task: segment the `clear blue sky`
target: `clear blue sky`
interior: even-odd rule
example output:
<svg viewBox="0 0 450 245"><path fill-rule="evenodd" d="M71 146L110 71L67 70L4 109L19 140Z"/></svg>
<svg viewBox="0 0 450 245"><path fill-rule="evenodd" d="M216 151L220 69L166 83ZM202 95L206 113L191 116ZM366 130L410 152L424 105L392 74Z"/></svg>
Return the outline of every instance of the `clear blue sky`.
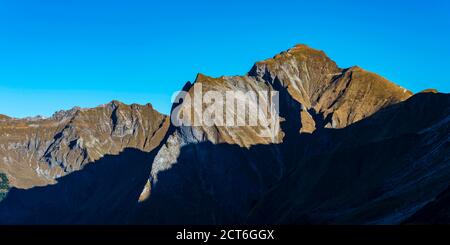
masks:
<svg viewBox="0 0 450 245"><path fill-rule="evenodd" d="M316 1L287 1L283 0L263 1L214 1L210 0L198 1L132 1L59 0L47 1L0 0L0 113L18 117L41 114L47 116L60 109L67 109L74 106L91 107L116 99L129 103L152 103L158 110L167 113L170 107L170 96L189 80L193 80L198 72L213 76L245 74L254 62L270 57L298 43L304 43L324 51L342 67L357 65L377 73L415 92L431 87L450 93L450 1L443 0L411 1Z"/></svg>

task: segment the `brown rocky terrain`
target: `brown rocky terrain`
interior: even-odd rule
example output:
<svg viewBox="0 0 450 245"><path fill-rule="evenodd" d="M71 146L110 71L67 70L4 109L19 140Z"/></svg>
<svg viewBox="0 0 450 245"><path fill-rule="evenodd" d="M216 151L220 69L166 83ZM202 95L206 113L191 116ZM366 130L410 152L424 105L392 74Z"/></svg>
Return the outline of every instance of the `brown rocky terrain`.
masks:
<svg viewBox="0 0 450 245"><path fill-rule="evenodd" d="M85 164L99 159L106 154L117 154L126 148L134 148L149 152L156 147L165 135L169 122L166 117L153 109L150 104L144 105L126 105L116 100L110 103L91 109L74 108L67 111L59 111L49 118L35 118L17 119L4 116L0 118L0 171L7 175L11 186L22 188L28 188L55 183L55 179L77 170L82 169Z"/></svg>
<svg viewBox="0 0 450 245"><path fill-rule="evenodd" d="M0 223L17 224L67 223L210 224L274 223L289 224L393 224L431 220L428 214L444 215L450 181L449 156L450 96L430 89L415 95L380 76L358 67L340 68L323 52L303 45L299 45L270 59L256 63L246 75L214 78L199 73L194 83L188 82L182 90L193 96L197 85L201 84L202 92L215 91L222 95L229 91L277 91L279 95L279 118L266 125L248 126L197 125L179 125L147 107L125 105L115 102L93 109L79 109L58 113L50 119L1 119L0 132L5 131L5 145L21 143L12 150L0 153L15 159L26 154L30 129L46 126L49 130L40 130L38 136L48 140L32 143L32 150L37 145L45 145L38 155L37 165L19 163L0 166L0 170L5 169L15 187L44 185L58 176L57 184L25 190L12 188L4 201L0 202ZM173 106L171 116L187 115L192 118L206 108L205 104L193 108L189 106L186 94L180 93L179 100ZM250 111L232 111L233 119L249 118ZM45 177L42 183L24 181L29 176L38 179ZM256 106L257 100L249 100L249 107ZM40 172L30 176L26 171Z"/></svg>

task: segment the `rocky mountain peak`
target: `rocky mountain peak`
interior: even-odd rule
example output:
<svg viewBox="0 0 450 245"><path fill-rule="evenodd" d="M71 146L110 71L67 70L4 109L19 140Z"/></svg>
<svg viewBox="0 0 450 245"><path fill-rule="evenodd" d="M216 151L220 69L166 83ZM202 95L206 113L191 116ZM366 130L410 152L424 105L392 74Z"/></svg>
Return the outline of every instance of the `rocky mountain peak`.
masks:
<svg viewBox="0 0 450 245"><path fill-rule="evenodd" d="M309 128L300 130L308 133L318 128L312 117L321 118L322 126L342 128L372 114L385 106L405 100L411 96L411 92L374 73L365 70L357 66L342 69L322 51L313 49L305 45L298 45L290 49L262 62L257 62L248 75L258 77L271 83L278 81L288 92L293 99L302 105L302 122Z"/></svg>
<svg viewBox="0 0 450 245"><path fill-rule="evenodd" d="M117 108L121 106L125 106L125 104L117 100L112 100L112 101L104 105L104 106L108 106L112 108Z"/></svg>
<svg viewBox="0 0 450 245"><path fill-rule="evenodd" d="M299 104L296 108L283 108L282 110L297 114L290 117L300 117L301 121L300 132L309 133L323 127L342 128L371 115L382 108L409 98L412 93L374 73L369 72L357 66L346 69L342 69L322 51L311 48L306 45L300 44L288 50L280 53L272 58L256 63L245 76L223 76L215 78L199 73L196 78L194 84L202 84L202 92L211 91L221 92L223 94L227 91L253 92L264 91L277 91L284 94L284 100L292 100ZM257 144L280 142L283 132L274 133L273 137L265 139L258 136L263 129L258 127L245 127L235 128L215 126L211 127L191 127L190 136L183 137L197 141L207 140L217 143L224 142L246 146ZM189 106L184 109L190 111L191 118L202 111L195 111ZM185 89L192 95L195 87L190 83ZM237 113L236 117L246 117L250 115L245 113ZM290 107L295 105L291 102L285 101Z"/></svg>
<svg viewBox="0 0 450 245"><path fill-rule="evenodd" d="M156 156L152 168L150 182L156 182L159 173L168 169L176 162L183 146L208 142L215 144L220 144L224 143L247 148L257 145L280 144L288 140L287 137L296 137L301 134L310 133L327 128L343 128L370 116L383 108L408 99L412 93L375 74L356 67L342 69L322 51L313 49L305 45L298 45L269 59L256 63L245 76L224 76L215 78L199 73L193 85L185 86L188 93L192 95L195 91L195 85L202 84L202 92L213 91L223 94L227 91L241 92L243 95L249 92L270 91L277 91L280 96L279 110L280 118L273 120L271 124L245 125L237 127L216 125L178 126L171 125L170 134L166 143ZM196 115L201 115L203 108L192 108L189 101L180 105L187 114L192 118ZM252 112L245 110L233 111L233 118L248 118ZM249 108L258 108L258 100L247 100ZM142 196L148 197L148 193L144 191Z"/></svg>

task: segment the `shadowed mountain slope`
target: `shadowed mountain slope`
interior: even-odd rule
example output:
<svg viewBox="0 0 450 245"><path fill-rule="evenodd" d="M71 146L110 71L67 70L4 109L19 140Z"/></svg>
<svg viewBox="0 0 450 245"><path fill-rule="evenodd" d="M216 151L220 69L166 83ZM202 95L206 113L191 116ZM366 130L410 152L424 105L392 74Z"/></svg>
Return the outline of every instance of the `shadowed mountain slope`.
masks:
<svg viewBox="0 0 450 245"><path fill-rule="evenodd" d="M214 144L207 142L183 146L175 165L158 175L158 182L152 186L150 198L141 204L135 222L157 224L193 224L275 223L290 224L294 223L387 224L401 223L424 205L432 200L450 184L449 154L450 150L449 133L450 96L442 94L419 94L400 104L389 107L349 127L342 129L327 129L289 139L280 144L256 145L248 149L228 144Z"/></svg>
<svg viewBox="0 0 450 245"><path fill-rule="evenodd" d="M98 160L88 164L81 171L77 171L58 179L56 184L42 187L34 187L26 190L22 189L12 188L5 199L0 204L0 224L124 224L137 205L138 197L147 180L147 174L151 167L151 162L156 151L146 152L136 149L127 148L117 155L106 155Z"/></svg>

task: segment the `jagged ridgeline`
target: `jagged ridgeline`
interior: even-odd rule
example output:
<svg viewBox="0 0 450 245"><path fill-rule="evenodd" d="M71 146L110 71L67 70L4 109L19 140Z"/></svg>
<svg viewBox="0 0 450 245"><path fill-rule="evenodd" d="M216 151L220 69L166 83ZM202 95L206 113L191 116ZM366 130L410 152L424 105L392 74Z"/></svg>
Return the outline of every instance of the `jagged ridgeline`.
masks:
<svg viewBox="0 0 450 245"><path fill-rule="evenodd" d="M55 183L55 179L81 169L87 164L101 158L107 154L118 154L126 148L135 148L147 152L153 150L159 143L164 136L169 124L167 117L154 110L150 104L144 105L133 104L129 105L116 101L93 108L86 109L77 107L67 111L59 111L49 118L31 118L19 119L4 117L0 117L0 170L8 175L12 186L25 189L37 186L43 186Z"/></svg>
<svg viewBox="0 0 450 245"><path fill-rule="evenodd" d="M279 94L279 120L273 128L266 125L229 126L225 125L177 125L148 105L126 105L117 101L91 109L76 108L59 112L50 118L36 118L16 119L0 115L0 171L6 174L12 187L0 205L0 223L15 224L252 224L394 224L405 222L450 222L447 210L450 176L450 96L431 89L415 94L376 74L357 67L341 68L322 51L313 49L305 45L298 45L269 59L255 63L246 75L238 76L225 76L214 78L200 73L193 83L188 82L182 89L187 94L194 94L196 85L201 84L202 92L215 91L222 95L228 91L251 92L276 90ZM193 108L184 100L173 105L174 110L196 114L200 108ZM248 111L234 111L233 118L247 117ZM248 100L249 107L257 106L257 100ZM270 137L261 136L266 131L274 132Z"/></svg>
<svg viewBox="0 0 450 245"><path fill-rule="evenodd" d="M8 179L5 173L0 173L0 202L5 198L10 188Z"/></svg>

